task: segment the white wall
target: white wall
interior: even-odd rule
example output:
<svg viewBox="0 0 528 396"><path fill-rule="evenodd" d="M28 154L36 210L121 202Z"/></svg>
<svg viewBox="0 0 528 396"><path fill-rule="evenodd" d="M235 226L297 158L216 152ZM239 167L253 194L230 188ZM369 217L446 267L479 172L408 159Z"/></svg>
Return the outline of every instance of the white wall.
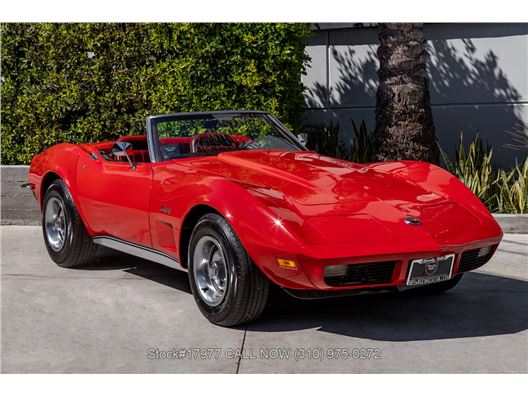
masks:
<svg viewBox="0 0 528 396"><path fill-rule="evenodd" d="M467 141L477 132L493 146L497 166L508 166L526 157L526 151L517 151L505 146L512 143L512 137L508 132L528 133L528 24L426 24L424 28L429 44L430 60L428 66L434 120L439 140L445 151L452 152L462 131ZM373 130L374 121L375 98L378 81L376 72L378 67L376 52L378 43L376 27L351 28L346 25L336 25L324 24L308 42L306 50L312 60L303 81L307 88L305 97L308 108L305 118L305 123L339 121L344 139L351 139L351 118L358 122L364 119Z"/></svg>

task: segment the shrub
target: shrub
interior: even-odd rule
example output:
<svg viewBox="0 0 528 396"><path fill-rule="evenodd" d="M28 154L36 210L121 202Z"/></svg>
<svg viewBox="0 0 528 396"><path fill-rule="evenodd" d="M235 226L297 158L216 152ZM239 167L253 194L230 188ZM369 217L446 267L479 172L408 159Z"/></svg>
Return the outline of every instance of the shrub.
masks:
<svg viewBox="0 0 528 396"><path fill-rule="evenodd" d="M343 158L353 162L364 163L369 162L374 152L374 147L375 147L373 135L368 130L363 119L358 128L356 124L352 119L352 124L354 135L354 139L348 150L346 146L341 150L347 153Z"/></svg>
<svg viewBox="0 0 528 396"><path fill-rule="evenodd" d="M309 34L309 24L209 24L5 24L1 25L2 43L1 53L2 63L2 164L29 163L33 155L58 142L67 141L75 143L114 139L119 135L144 133L145 117L150 114L174 112L237 109L260 109L269 111L295 129L303 108L301 77L307 58L304 52L305 40Z"/></svg>
<svg viewBox="0 0 528 396"><path fill-rule="evenodd" d="M323 124L303 125L303 132L308 134L308 138L306 146L311 150L313 150L320 154L337 158L341 158L341 154L339 148L339 124L330 123L329 125Z"/></svg>
<svg viewBox="0 0 528 396"><path fill-rule="evenodd" d="M522 165L516 164L511 170L507 171L502 169L494 170L492 166L492 150L487 144L485 150L481 139L477 135L470 144L467 151L464 148L463 139L461 134L458 148L455 154L455 159L454 163L450 161L445 152L441 151L445 167L465 184L487 207L491 212L508 213L528 213L528 157Z"/></svg>
<svg viewBox="0 0 528 396"><path fill-rule="evenodd" d="M368 130L363 119L359 126L351 119L354 135L354 139L350 145L339 137L340 126L339 123L305 125L302 131L308 134L308 138L307 147L321 154L338 158L353 162L364 163L369 161L373 152L374 145L373 136Z"/></svg>
<svg viewBox="0 0 528 396"><path fill-rule="evenodd" d="M465 150L463 138L461 133L458 148L455 152L455 159L452 163L446 154L441 149L441 155L445 168L459 179L488 207L493 207L495 199L494 179L495 175L492 169L492 149L487 145L485 149L482 141L477 135L471 143L467 151Z"/></svg>
<svg viewBox="0 0 528 396"><path fill-rule="evenodd" d="M522 166L518 164L509 172L499 169L496 181L496 203L497 211L503 213L528 213L528 157Z"/></svg>

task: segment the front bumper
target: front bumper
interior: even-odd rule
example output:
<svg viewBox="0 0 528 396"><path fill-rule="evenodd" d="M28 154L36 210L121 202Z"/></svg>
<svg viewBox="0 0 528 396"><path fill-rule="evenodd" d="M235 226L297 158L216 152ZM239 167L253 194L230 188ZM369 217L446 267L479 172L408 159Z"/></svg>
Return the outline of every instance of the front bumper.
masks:
<svg viewBox="0 0 528 396"><path fill-rule="evenodd" d="M478 268L490 260L496 250L502 236L492 238L457 246L444 247L436 250L428 250L356 257L336 258L323 258L306 255L298 255L295 259L298 264L298 268L294 270L290 269L278 269L272 272L266 271L269 278L275 283L284 288L292 294L297 296L304 295L300 298L317 298L332 297L336 294L338 295L357 294L361 292L378 291L395 291L407 288L406 284L411 261L418 259L455 254L452 276ZM330 282L329 277L325 278L325 267L329 266L344 265L363 269L373 265L379 267L392 262L388 276L380 276L376 282L376 277L365 277L363 282L357 279L352 282ZM479 250L486 247L490 247L489 253L482 257L477 257ZM380 274L380 269L375 269L374 274ZM309 293L315 291L324 293Z"/></svg>

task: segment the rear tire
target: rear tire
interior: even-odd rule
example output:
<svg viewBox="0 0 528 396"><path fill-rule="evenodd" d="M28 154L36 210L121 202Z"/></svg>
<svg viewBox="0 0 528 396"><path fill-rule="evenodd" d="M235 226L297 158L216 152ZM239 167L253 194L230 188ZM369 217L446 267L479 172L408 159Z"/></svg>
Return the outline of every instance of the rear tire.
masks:
<svg viewBox="0 0 528 396"><path fill-rule="evenodd" d="M224 218L216 214L206 214L199 220L192 233L189 245L189 276L191 289L196 302L201 312L210 322L222 326L234 326L249 322L259 317L265 307L269 291L269 282L251 260L234 231Z"/></svg>
<svg viewBox="0 0 528 396"><path fill-rule="evenodd" d="M53 181L48 188L44 197L42 208L42 228L45 244L48 252L52 260L58 265L62 267L71 268L87 264L93 261L96 253L97 247L88 233L78 213L70 193L66 185L61 179Z"/></svg>

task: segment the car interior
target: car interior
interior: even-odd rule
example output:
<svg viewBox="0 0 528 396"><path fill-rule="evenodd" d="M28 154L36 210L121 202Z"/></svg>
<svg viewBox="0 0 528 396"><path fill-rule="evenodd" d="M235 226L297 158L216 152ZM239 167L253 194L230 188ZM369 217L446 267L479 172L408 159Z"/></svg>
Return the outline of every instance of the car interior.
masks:
<svg viewBox="0 0 528 396"><path fill-rule="evenodd" d="M126 151L131 161L137 163L145 163L150 162L147 140L146 135L138 135L136 136L124 136L119 138L116 142L126 142L131 144L131 147ZM192 137L176 137L174 138L161 138L160 140L164 148L171 151L183 154L190 153L192 140ZM108 161L123 162L129 162L125 155L116 155L111 151L115 144L114 142L99 143L96 147L102 158Z"/></svg>
<svg viewBox="0 0 528 396"><path fill-rule="evenodd" d="M245 143L252 140L247 137L239 135L229 135L214 131L187 137L163 137L159 139L166 158L171 159L196 155L200 155L215 154L219 152L237 149ZM123 162L128 162L126 155L119 155L113 152L113 148L117 142L123 142L130 143L131 147L127 151L128 156L133 163L145 163L150 162L147 140L147 135L138 135L136 136L125 136L121 137L114 142L98 143L96 148L103 159L108 161Z"/></svg>

